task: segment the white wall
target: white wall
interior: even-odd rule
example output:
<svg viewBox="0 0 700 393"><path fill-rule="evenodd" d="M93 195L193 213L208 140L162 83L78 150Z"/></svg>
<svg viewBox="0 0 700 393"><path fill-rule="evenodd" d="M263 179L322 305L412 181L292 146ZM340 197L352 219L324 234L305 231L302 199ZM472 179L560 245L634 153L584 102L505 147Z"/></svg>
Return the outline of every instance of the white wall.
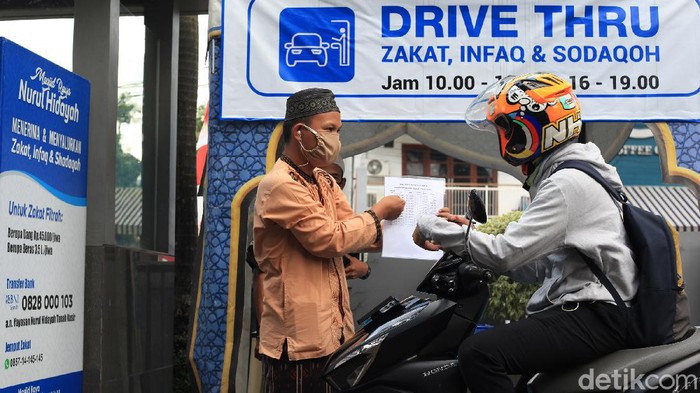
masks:
<svg viewBox="0 0 700 393"><path fill-rule="evenodd" d="M504 172L498 172L497 181L499 189L498 198L498 214L501 215L516 210L520 210L522 198L527 198L529 201L529 195L527 191L522 188L522 183L514 177Z"/></svg>

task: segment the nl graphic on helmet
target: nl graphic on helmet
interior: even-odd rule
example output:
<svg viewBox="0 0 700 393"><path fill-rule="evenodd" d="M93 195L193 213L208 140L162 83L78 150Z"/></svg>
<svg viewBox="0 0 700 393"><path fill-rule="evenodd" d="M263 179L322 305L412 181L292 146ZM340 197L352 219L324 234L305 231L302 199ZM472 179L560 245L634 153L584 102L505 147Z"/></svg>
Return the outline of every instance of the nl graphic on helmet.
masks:
<svg viewBox="0 0 700 393"><path fill-rule="evenodd" d="M494 88L486 88L486 96L478 97L467 111L466 122L478 129L490 130L498 134L501 157L513 166L521 165L529 162L562 143L577 137L580 133L582 125L580 104L569 83L558 76L546 73L537 73L505 78L495 84Z"/></svg>

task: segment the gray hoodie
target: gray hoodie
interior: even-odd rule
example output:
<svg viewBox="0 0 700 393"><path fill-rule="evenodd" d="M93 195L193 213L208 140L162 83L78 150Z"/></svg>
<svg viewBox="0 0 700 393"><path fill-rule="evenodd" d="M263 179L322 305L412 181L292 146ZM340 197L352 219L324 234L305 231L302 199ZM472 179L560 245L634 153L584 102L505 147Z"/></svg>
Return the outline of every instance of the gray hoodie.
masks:
<svg viewBox="0 0 700 393"><path fill-rule="evenodd" d="M508 225L504 234L491 235L471 230L468 246L465 241L465 228L435 216L424 216L418 219L418 229L424 237L442 245L443 249L459 253L469 252L475 262L522 282L534 282L543 284L528 301L527 313L535 313L554 306L582 301L603 301L614 303L613 297L597 279L580 255L579 251L595 262L607 276L625 301L629 302L636 293L638 282L637 271L622 221L620 207L594 179L577 169L564 169L551 175L560 162L568 160L582 160L591 163L616 189L622 186L615 168L605 163L597 146L593 144L568 143L545 158L534 175L530 192L532 202L519 221Z"/></svg>

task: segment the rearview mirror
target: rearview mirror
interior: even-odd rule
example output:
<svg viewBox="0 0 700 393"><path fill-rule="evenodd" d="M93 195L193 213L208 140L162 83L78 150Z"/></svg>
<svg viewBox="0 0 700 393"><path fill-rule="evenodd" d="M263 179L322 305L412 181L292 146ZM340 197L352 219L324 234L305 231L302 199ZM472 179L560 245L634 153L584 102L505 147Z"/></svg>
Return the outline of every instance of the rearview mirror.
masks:
<svg viewBox="0 0 700 393"><path fill-rule="evenodd" d="M484 223L487 221L487 217L484 203L480 197L477 193L473 188L469 193L467 205L467 211L466 218L470 220L474 220L480 223Z"/></svg>

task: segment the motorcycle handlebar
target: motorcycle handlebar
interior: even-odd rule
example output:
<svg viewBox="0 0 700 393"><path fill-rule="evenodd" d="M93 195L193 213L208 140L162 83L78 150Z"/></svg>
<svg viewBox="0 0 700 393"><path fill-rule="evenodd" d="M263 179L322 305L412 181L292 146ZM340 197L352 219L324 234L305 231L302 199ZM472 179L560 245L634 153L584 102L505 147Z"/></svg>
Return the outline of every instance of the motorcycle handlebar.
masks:
<svg viewBox="0 0 700 393"><path fill-rule="evenodd" d="M493 281L498 277L490 270L477 265L464 255L459 255L451 253L446 253L436 264L417 288L418 291L430 293L443 297L464 296L480 288L483 284L487 284Z"/></svg>
<svg viewBox="0 0 700 393"><path fill-rule="evenodd" d="M484 280L482 281L490 282L494 280L495 276L493 272L487 269L478 266L473 264L463 264L458 267L458 272L460 276L471 279Z"/></svg>

